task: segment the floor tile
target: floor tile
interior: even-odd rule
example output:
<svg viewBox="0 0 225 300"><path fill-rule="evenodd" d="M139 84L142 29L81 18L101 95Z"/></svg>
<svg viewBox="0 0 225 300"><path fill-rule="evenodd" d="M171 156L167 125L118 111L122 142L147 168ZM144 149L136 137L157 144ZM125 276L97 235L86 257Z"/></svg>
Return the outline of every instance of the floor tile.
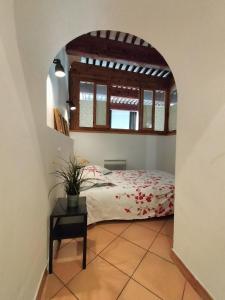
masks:
<svg viewBox="0 0 225 300"><path fill-rule="evenodd" d="M50 299L54 300L77 300L77 298L65 287L59 291L53 298Z"/></svg>
<svg viewBox="0 0 225 300"><path fill-rule="evenodd" d="M171 256L172 240L173 239L168 236L161 234L159 234L150 248L149 251L154 253L172 262L174 261L172 259Z"/></svg>
<svg viewBox="0 0 225 300"><path fill-rule="evenodd" d="M73 239L62 239L60 244L60 248L64 247L64 246L73 241Z"/></svg>
<svg viewBox="0 0 225 300"><path fill-rule="evenodd" d="M53 271L65 284L70 280L71 280L73 276L82 270L83 249L82 248L83 245L81 241L73 240L73 241L69 243L59 250L55 259L53 263ZM87 250L87 263L88 263L96 257L95 253L88 249Z"/></svg>
<svg viewBox="0 0 225 300"><path fill-rule="evenodd" d="M100 253L100 256L107 260L109 262L114 265L122 271L131 276L143 257L146 252L147 251L129 242L122 238L119 237L109 245L104 251Z"/></svg>
<svg viewBox="0 0 225 300"><path fill-rule="evenodd" d="M136 244L146 249L148 249L152 243L155 238L157 234L156 232L148 229L143 226L139 226L134 223L122 233L121 237L123 237Z"/></svg>
<svg viewBox="0 0 225 300"><path fill-rule="evenodd" d="M116 238L116 235L113 234L103 229L98 226L96 226L88 230L88 239L87 244L88 248L89 248L96 253L98 253L103 250L106 246L108 246L111 241Z"/></svg>
<svg viewBox="0 0 225 300"><path fill-rule="evenodd" d="M53 274L49 274L51 275L48 275L45 283L41 297L41 300L47 300L52 298L63 286L62 282Z"/></svg>
<svg viewBox="0 0 225 300"><path fill-rule="evenodd" d="M192 287L187 281L185 288L183 299L184 300L202 300L202 299Z"/></svg>
<svg viewBox="0 0 225 300"><path fill-rule="evenodd" d="M171 237L173 237L174 225L174 221L175 220L172 219L168 220L161 230L160 233L167 235Z"/></svg>
<svg viewBox="0 0 225 300"><path fill-rule="evenodd" d="M142 286L133 280L131 279L123 291L118 299L119 300L138 300L136 299L143 300L160 300L160 299Z"/></svg>
<svg viewBox="0 0 225 300"><path fill-rule="evenodd" d="M99 224L100 227L113 233L117 235L121 234L131 223L132 222L123 222L116 221L112 222L104 222Z"/></svg>
<svg viewBox="0 0 225 300"><path fill-rule="evenodd" d="M181 300L184 288L185 280L183 276L179 271L175 265L151 253L148 253L143 260L136 271L133 276L134 279L157 295L165 300Z"/></svg>
<svg viewBox="0 0 225 300"><path fill-rule="evenodd" d="M86 270L80 273L72 279L72 281L68 284L68 288L81 300L115 300L119 295L121 291L127 282L130 277L127 276L99 257L98 257L88 265Z"/></svg>
<svg viewBox="0 0 225 300"><path fill-rule="evenodd" d="M159 219L155 218L153 219L149 219L141 221L134 222L137 224L145 227L149 229L153 230L157 232L159 232L165 224L166 222L166 220L164 219Z"/></svg>

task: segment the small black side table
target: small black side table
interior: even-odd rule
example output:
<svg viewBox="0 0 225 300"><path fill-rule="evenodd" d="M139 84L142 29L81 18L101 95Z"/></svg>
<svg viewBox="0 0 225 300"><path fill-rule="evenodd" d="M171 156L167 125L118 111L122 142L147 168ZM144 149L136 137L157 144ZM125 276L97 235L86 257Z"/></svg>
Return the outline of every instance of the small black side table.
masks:
<svg viewBox="0 0 225 300"><path fill-rule="evenodd" d="M58 240L59 242L63 239L79 237L83 237L83 269L87 268L86 267L86 257L87 235L87 214L86 201L86 197L80 197L78 206L75 208L67 208L67 199L63 198L58 198L55 206L50 217L50 227L49 250L49 273L52 273L53 245L53 241Z"/></svg>

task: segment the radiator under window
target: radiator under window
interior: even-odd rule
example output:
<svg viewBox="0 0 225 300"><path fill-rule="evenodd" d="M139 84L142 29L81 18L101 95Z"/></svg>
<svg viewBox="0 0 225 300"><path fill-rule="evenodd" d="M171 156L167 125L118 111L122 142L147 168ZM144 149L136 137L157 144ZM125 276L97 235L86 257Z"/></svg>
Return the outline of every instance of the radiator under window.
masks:
<svg viewBox="0 0 225 300"><path fill-rule="evenodd" d="M126 170L126 160L104 160L104 167L110 170Z"/></svg>

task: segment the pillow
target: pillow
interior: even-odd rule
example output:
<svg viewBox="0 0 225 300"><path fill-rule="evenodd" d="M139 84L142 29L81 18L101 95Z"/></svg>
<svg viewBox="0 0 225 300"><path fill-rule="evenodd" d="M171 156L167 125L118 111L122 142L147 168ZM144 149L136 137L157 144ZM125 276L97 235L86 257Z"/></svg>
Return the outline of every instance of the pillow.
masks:
<svg viewBox="0 0 225 300"><path fill-rule="evenodd" d="M102 168L104 169L102 171L103 175L107 175L111 173L112 173L112 171L106 168Z"/></svg>
<svg viewBox="0 0 225 300"><path fill-rule="evenodd" d="M82 187L81 188L83 191L89 189L93 187L114 186L115 185L111 182L111 178L104 175L106 175L112 173L112 171L97 165L87 165L89 166L85 166L83 170L83 178L85 178L89 179L89 180L82 183Z"/></svg>
<svg viewBox="0 0 225 300"><path fill-rule="evenodd" d="M112 171L103 167L96 165L88 165L86 166L85 166L84 170L84 174L87 174L92 177L90 178L97 177L101 177L103 175L107 175L111 173L112 173Z"/></svg>
<svg viewBox="0 0 225 300"><path fill-rule="evenodd" d="M103 176L102 169L100 166L94 165L87 165L86 167L85 165L83 172L83 176L86 178L101 178Z"/></svg>

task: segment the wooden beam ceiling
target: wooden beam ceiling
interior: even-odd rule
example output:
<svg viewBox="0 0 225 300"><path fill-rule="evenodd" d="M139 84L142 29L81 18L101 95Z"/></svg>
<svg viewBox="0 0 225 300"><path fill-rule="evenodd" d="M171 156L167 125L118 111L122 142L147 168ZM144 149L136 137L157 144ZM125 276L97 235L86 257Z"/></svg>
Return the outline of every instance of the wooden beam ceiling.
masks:
<svg viewBox="0 0 225 300"><path fill-rule="evenodd" d="M151 47L144 47L140 45L131 44L114 40L99 37L99 35L93 36L86 34L75 39L66 45L66 50L68 55L81 56L97 59L106 60L110 60L126 64L135 64L143 66L147 66L167 70L169 70L167 63L157 50ZM134 35L133 39L135 43L136 38ZM107 30L106 34L108 37L109 33ZM142 44L145 41L141 40Z"/></svg>
<svg viewBox="0 0 225 300"><path fill-rule="evenodd" d="M145 74L136 73L128 72L123 70L113 69L109 69L97 66L75 62L71 65L70 76L78 76L81 80L85 80L98 81L103 83L106 82L111 82L112 84L131 87L147 87L155 89L168 89L168 81L163 78L155 76L156 77L149 78L149 76Z"/></svg>

